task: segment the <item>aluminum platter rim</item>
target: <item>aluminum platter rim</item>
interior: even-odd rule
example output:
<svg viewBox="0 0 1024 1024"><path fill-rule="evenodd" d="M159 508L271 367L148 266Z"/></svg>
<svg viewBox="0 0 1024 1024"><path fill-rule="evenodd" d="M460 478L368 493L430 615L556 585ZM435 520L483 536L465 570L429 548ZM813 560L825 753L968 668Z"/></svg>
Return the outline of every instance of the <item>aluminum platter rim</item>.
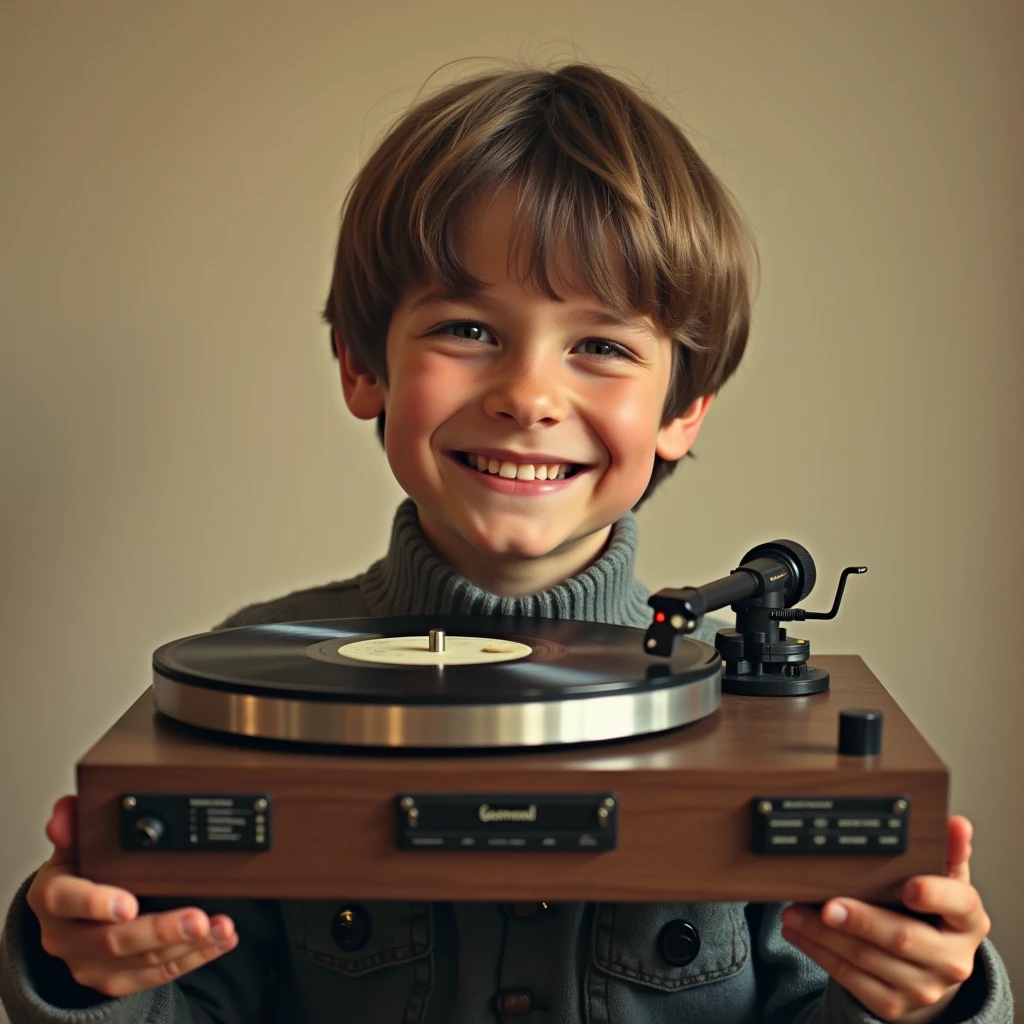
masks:
<svg viewBox="0 0 1024 1024"><path fill-rule="evenodd" d="M721 662L717 663L702 678L640 693L583 697L503 704L421 704L399 705L320 702L251 693L226 692L185 683L154 672L153 687L156 709L174 720L215 732L247 738L314 744L361 747L427 749L540 747L618 740L662 732L693 723L717 711L721 703Z"/></svg>

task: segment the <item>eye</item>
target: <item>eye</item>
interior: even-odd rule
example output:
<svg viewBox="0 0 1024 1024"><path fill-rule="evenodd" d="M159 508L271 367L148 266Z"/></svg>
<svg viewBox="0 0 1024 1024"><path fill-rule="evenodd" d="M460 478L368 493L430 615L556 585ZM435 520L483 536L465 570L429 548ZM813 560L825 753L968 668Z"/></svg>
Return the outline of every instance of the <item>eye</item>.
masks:
<svg viewBox="0 0 1024 1024"><path fill-rule="evenodd" d="M476 322L468 321L458 321L441 325L434 333L441 334L448 334L460 339L488 343L493 342L494 338L489 329Z"/></svg>
<svg viewBox="0 0 1024 1024"><path fill-rule="evenodd" d="M576 347L585 354L603 357L618 357L628 359L632 358L632 354L622 346L614 342L598 338L591 338L583 341Z"/></svg>

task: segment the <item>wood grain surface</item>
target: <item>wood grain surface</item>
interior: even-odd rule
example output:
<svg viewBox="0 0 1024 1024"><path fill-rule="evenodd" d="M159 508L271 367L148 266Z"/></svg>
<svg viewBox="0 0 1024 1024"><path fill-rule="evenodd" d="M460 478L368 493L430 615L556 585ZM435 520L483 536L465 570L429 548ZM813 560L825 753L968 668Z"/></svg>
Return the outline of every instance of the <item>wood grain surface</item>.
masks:
<svg viewBox="0 0 1024 1024"><path fill-rule="evenodd" d="M892 902L902 881L915 874L942 872L949 782L946 768L879 681L857 656L822 656L813 662L833 674L830 691L806 697L765 698L724 695L720 711L694 724L658 736L591 746L538 751L416 755L301 748L228 738L179 725L156 713L148 690L78 763L80 872L94 880L122 885L143 896L569 901L818 900L841 894ZM618 848L609 852L401 851L396 848L394 802L401 793L597 793L616 792L619 806ZM911 804L908 852L898 856L758 856L751 851L751 800L760 795L813 796L906 796ZM125 851L120 846L120 799L126 793L268 793L273 800L272 849L261 853ZM882 753L867 759L836 753L840 709L877 708L885 717Z"/></svg>

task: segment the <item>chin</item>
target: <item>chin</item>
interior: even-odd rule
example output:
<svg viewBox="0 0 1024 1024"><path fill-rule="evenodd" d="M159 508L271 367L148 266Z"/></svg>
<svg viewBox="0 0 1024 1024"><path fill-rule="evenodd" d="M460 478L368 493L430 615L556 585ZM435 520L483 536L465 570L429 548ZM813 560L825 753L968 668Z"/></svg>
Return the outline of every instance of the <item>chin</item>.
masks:
<svg viewBox="0 0 1024 1024"><path fill-rule="evenodd" d="M483 555L492 557L528 561L566 554L578 545L587 544L588 539L607 528L608 522L577 524L577 528L567 532L564 524L559 528L551 523L526 526L522 521L506 523L489 522L485 520L466 524L465 528L459 530L464 540Z"/></svg>
<svg viewBox="0 0 1024 1024"><path fill-rule="evenodd" d="M521 531L488 531L474 531L473 535L466 538L473 547L482 553L494 557L528 560L541 558L553 554L567 542L567 538L554 538L540 534L526 534Z"/></svg>

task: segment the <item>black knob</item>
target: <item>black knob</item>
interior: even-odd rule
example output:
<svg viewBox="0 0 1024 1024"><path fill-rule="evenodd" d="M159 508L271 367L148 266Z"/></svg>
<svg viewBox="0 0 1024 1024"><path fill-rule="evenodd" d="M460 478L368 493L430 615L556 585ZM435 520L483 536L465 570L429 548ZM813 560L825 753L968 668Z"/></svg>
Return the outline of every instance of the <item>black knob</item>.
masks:
<svg viewBox="0 0 1024 1024"><path fill-rule="evenodd" d="M696 958L700 949L700 939L696 928L689 922L681 919L677 919L667 923L661 930L658 937L658 947L663 960L674 966L686 966Z"/></svg>
<svg viewBox="0 0 1024 1024"><path fill-rule="evenodd" d="M883 718L883 713L877 710L856 708L841 711L840 715L838 752L843 755L870 756L879 754L881 750Z"/></svg>
<svg viewBox="0 0 1024 1024"><path fill-rule="evenodd" d="M332 923L332 937L337 946L345 952L354 952L364 947L369 940L371 933L371 923L370 918L365 909L357 905L351 905L343 908L336 914Z"/></svg>
<svg viewBox="0 0 1024 1024"><path fill-rule="evenodd" d="M160 843L165 833L165 823L155 815L142 815L135 820L134 827L137 840L141 847L153 847Z"/></svg>

